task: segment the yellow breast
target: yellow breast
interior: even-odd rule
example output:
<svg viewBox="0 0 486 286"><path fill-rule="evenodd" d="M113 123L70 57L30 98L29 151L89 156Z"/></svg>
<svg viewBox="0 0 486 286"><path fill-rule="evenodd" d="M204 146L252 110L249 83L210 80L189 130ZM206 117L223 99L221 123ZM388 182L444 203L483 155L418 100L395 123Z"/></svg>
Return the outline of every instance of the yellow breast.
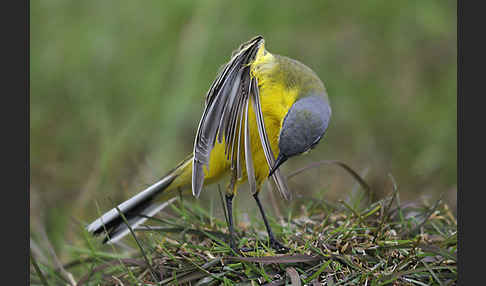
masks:
<svg viewBox="0 0 486 286"><path fill-rule="evenodd" d="M263 47L259 51L256 58L251 67L251 74L257 79L259 87L261 107L268 138L275 157L279 154L278 139L284 118L290 108L297 98L298 90L288 89L283 82L278 69L278 65L271 54L265 51ZM259 187L269 175L269 168L263 151L259 135L255 114L252 105L250 105L249 112L249 127L250 131L252 156L257 184ZM205 180L209 183L219 180L222 176L230 171L230 161L226 159L224 142L215 145L211 153L209 164L210 168ZM246 174L244 148L244 142L242 136L241 149L241 161L243 172L242 178L238 183L245 182L247 178Z"/></svg>

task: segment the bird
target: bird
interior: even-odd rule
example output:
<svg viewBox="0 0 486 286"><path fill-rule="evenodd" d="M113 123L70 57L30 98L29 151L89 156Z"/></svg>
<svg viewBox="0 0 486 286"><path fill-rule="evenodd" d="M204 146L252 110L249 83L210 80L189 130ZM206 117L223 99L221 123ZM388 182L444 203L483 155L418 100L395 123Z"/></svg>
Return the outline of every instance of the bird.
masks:
<svg viewBox="0 0 486 286"><path fill-rule="evenodd" d="M158 181L102 215L86 227L89 232L95 235L105 234L103 243L113 243L118 241L130 232L129 226L135 228L157 213L166 206L169 200L181 194L199 197L204 187L226 179L228 183L225 192L225 207L228 214L228 228L231 248L236 249L232 209L233 198L242 184L248 182L251 193L256 202L267 231L270 247L279 250L287 248L277 240L269 224L259 196L263 183L269 179L285 201L293 197L279 167L290 158L302 154L306 154L318 144L325 134L329 126L332 113L328 96L324 84L313 70L297 60L284 56L270 53L266 48L263 36L259 35L240 45L231 55L230 60L222 66L206 94L204 108L195 137L193 152Z"/></svg>

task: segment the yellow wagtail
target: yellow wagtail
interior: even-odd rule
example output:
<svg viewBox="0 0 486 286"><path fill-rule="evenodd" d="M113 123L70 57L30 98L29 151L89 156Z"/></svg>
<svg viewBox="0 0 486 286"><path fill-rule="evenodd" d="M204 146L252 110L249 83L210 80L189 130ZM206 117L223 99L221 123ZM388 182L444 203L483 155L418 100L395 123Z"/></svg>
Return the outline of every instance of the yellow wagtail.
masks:
<svg viewBox="0 0 486 286"><path fill-rule="evenodd" d="M316 145L326 132L331 116L331 110L325 88L322 82L312 70L298 61L282 56L272 54L265 50L263 37L258 36L241 45L233 54L229 62L225 64L212 84L207 94L205 107L196 136L193 153L159 181L117 206L133 228L139 225L162 209L166 205L167 200L178 195L178 190L186 193L191 189L194 196L199 197L203 186L219 181L225 176L229 177L229 184L226 190L226 203L231 247L235 248L232 214L232 200L239 185L247 180L259 208L267 230L270 244L273 248L280 249L284 248L275 238L269 225L258 196L261 187L266 178L271 176L279 192L286 199L290 199L290 193L278 167L290 157L306 152ZM88 231L98 234L108 231L103 243L114 243L130 231L115 207L87 226Z"/></svg>

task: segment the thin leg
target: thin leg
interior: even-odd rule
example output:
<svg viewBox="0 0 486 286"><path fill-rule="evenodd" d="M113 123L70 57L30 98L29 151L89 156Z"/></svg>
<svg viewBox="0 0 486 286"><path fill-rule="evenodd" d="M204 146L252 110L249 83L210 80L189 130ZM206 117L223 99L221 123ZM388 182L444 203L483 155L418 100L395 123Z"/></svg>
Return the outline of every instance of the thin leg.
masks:
<svg viewBox="0 0 486 286"><path fill-rule="evenodd" d="M270 246L276 250L288 250L288 249L275 239L274 235L268 222L263 208L260 201L258 197L258 192L253 195L256 201L262 216L269 238Z"/></svg>
<svg viewBox="0 0 486 286"><path fill-rule="evenodd" d="M233 250L237 251L237 250L234 238L234 230L233 221L232 206L232 202L234 195L232 194L227 194L225 195L226 201L226 206L228 214L228 226L230 234L230 246Z"/></svg>

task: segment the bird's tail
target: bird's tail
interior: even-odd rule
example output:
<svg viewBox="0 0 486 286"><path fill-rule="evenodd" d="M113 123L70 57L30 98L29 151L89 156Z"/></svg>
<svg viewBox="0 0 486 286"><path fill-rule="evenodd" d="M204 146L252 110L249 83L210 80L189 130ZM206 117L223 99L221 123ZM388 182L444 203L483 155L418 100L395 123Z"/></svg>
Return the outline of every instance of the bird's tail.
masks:
<svg viewBox="0 0 486 286"><path fill-rule="evenodd" d="M103 242L110 244L116 242L129 233L129 228L120 214L120 211L124 215L128 223L132 229L146 221L149 217L153 216L169 204L172 200L161 202L153 199L159 196L163 193L167 192L175 186L182 187L187 184L181 181L181 177L187 177L187 172L191 170L192 156L189 156L175 168L160 180L126 201L120 204L116 207L107 212L87 226L87 230L93 234L98 235L107 232Z"/></svg>

